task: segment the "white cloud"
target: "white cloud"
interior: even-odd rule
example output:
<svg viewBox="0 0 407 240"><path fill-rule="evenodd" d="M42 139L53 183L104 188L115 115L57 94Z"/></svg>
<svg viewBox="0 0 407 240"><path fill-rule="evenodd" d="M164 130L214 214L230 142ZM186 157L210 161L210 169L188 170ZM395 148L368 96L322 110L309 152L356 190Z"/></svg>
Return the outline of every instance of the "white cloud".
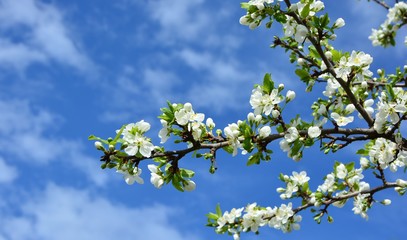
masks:
<svg viewBox="0 0 407 240"><path fill-rule="evenodd" d="M10 165L4 161L4 159L0 157L0 184L9 183L13 182L18 176L18 171L15 167Z"/></svg>
<svg viewBox="0 0 407 240"><path fill-rule="evenodd" d="M94 67L92 63L78 46L78 45L72 37L64 22L62 13L56 7L37 0L2 0L0 3L0 64L12 65L18 70L24 69L30 64L39 62L42 63L52 60L62 64L66 64L84 72L89 72Z"/></svg>
<svg viewBox="0 0 407 240"><path fill-rule="evenodd" d="M209 107L219 112L225 108L237 108L242 106L248 99L250 95L250 89L253 83L249 81L254 78L254 74L236 61L231 58L220 57L214 52L201 52L189 48L185 48L178 53L178 57L191 67L197 71L197 80L188 85L187 96L196 106ZM247 93L242 92L243 88Z"/></svg>
<svg viewBox="0 0 407 240"><path fill-rule="evenodd" d="M82 149L82 141L78 141L61 137L57 137L49 136L52 131L59 128L61 123L61 118L43 109L34 109L27 101L19 100L0 100L0 135L0 145L5 147L1 151L11 155L17 160L23 161L27 164L40 165L49 164L57 160L68 166L72 166L77 170L81 171L92 181L96 184L102 186L107 180L108 175L102 173L98 166L99 162L97 160L87 156Z"/></svg>
<svg viewBox="0 0 407 240"><path fill-rule="evenodd" d="M65 239L70 240L74 239L81 240L95 239L102 240L120 239L125 240L155 240L160 239L183 240L196 240L197 237L188 233L188 230L175 228L172 219L176 214L176 210L165 206L152 204L151 206L131 208L118 203L112 202L107 199L93 195L88 191L65 187L61 187L54 184L49 184L44 191L37 194L33 194L27 201L20 204L19 215L15 216L9 214L2 217L2 223L0 226L0 237L16 240L35 239L52 240L56 239L61 240Z"/></svg>
<svg viewBox="0 0 407 240"><path fill-rule="evenodd" d="M208 26L210 22L209 16L202 11L202 6L203 0L192 1L186 0L175 0L170 3L165 0L158 0L156 1L149 1L149 6L151 14L151 18L156 21L159 22L161 29L157 38L164 42L170 41L171 42L179 40L194 40L205 33L200 31Z"/></svg>

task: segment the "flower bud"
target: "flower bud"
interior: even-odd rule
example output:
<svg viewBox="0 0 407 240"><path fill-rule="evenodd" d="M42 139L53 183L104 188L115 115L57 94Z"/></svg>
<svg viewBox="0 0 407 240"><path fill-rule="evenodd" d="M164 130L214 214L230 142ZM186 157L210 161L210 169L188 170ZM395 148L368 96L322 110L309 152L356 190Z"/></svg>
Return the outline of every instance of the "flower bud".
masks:
<svg viewBox="0 0 407 240"><path fill-rule="evenodd" d="M217 128L216 133L219 137L222 133L222 130L221 129L218 129Z"/></svg>
<svg viewBox="0 0 407 240"><path fill-rule="evenodd" d="M285 189L281 187L279 187L275 190L279 193L281 193L285 192Z"/></svg>
<svg viewBox="0 0 407 240"><path fill-rule="evenodd" d="M287 102L293 100L294 99L296 95L294 91L290 90L288 92L287 90L286 96L286 100Z"/></svg>
<svg viewBox="0 0 407 240"><path fill-rule="evenodd" d="M258 23L254 21L255 22L250 23L249 25L249 29L253 30L254 29L258 27Z"/></svg>
<svg viewBox="0 0 407 240"><path fill-rule="evenodd" d="M189 112L190 111L192 110L192 104L188 102L184 104L184 109Z"/></svg>
<svg viewBox="0 0 407 240"><path fill-rule="evenodd" d="M206 122L206 126L210 129L213 129L215 127L215 123L214 123L212 118L207 118Z"/></svg>
<svg viewBox="0 0 407 240"><path fill-rule="evenodd" d="M384 199L384 200L380 202L382 204L386 206L391 204L391 200L389 199Z"/></svg>
<svg viewBox="0 0 407 240"><path fill-rule="evenodd" d="M345 24L345 22L343 18L338 18L335 22L333 26L335 28L340 28L344 26Z"/></svg>
<svg viewBox="0 0 407 240"><path fill-rule="evenodd" d="M97 150L105 151L103 150L105 150L102 143L100 141L96 141L94 144Z"/></svg>
<svg viewBox="0 0 407 240"><path fill-rule="evenodd" d="M360 160L360 164L363 169L367 169L369 166L369 160L365 157L361 157Z"/></svg>
<svg viewBox="0 0 407 240"><path fill-rule="evenodd" d="M115 150L115 146L113 145L109 145L109 151L114 151Z"/></svg>
<svg viewBox="0 0 407 240"><path fill-rule="evenodd" d="M274 109L275 110L271 110L273 111L271 112L273 117L276 118L278 118L280 116L280 112L279 111Z"/></svg>
<svg viewBox="0 0 407 240"><path fill-rule="evenodd" d="M256 115L255 117L255 121L258 123L260 123L262 119L262 115Z"/></svg>
<svg viewBox="0 0 407 240"><path fill-rule="evenodd" d="M332 34L329 38L331 39L329 40L334 40L338 37L337 36L336 34Z"/></svg>
<svg viewBox="0 0 407 240"><path fill-rule="evenodd" d="M255 117L254 113L250 112L247 116L248 121L251 122L255 122Z"/></svg>
<svg viewBox="0 0 407 240"><path fill-rule="evenodd" d="M249 16L245 15L243 16L239 19L239 23L242 25L245 25L246 26L250 24L248 20L249 20Z"/></svg>
<svg viewBox="0 0 407 240"><path fill-rule="evenodd" d="M325 56L329 59L331 60L332 58L332 53L330 51L326 51L328 52L325 52Z"/></svg>
<svg viewBox="0 0 407 240"><path fill-rule="evenodd" d="M354 112L355 108L356 107L352 104L348 104L345 108L345 111L349 113L350 113Z"/></svg>
<svg viewBox="0 0 407 240"><path fill-rule="evenodd" d="M407 181L401 179L397 179L396 182L396 184L402 187L407 187Z"/></svg>
<svg viewBox="0 0 407 240"><path fill-rule="evenodd" d="M283 85L282 83L278 85L278 90L281 91L283 90L285 86L284 87L284 83Z"/></svg>
<svg viewBox="0 0 407 240"><path fill-rule="evenodd" d="M195 182L191 180L187 180L185 184L184 185L184 190L187 191L191 191L195 190L196 186Z"/></svg>
<svg viewBox="0 0 407 240"><path fill-rule="evenodd" d="M271 133L271 129L270 126L263 126L259 131L259 136L260 138L264 138L268 137Z"/></svg>
<svg viewBox="0 0 407 240"><path fill-rule="evenodd" d="M298 65L303 66L304 66L306 62L305 61L303 58L298 58L297 61Z"/></svg>

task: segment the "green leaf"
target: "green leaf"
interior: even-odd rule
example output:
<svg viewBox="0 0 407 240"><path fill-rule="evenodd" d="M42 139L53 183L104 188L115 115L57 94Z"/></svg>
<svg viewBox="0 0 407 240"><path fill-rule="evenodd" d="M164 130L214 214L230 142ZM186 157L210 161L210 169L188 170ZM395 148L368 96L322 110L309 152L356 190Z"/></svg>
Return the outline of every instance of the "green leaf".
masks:
<svg viewBox="0 0 407 240"><path fill-rule="evenodd" d="M219 202L216 207L216 212L217 216L221 217L222 215L222 213Z"/></svg>
<svg viewBox="0 0 407 240"><path fill-rule="evenodd" d="M310 3L309 3L305 5L300 14L301 17L304 18L308 17L310 12Z"/></svg>
<svg viewBox="0 0 407 240"><path fill-rule="evenodd" d="M225 146L227 147L223 147L223 150L230 154L233 154L234 148L231 146Z"/></svg>
<svg viewBox="0 0 407 240"><path fill-rule="evenodd" d="M266 73L263 80L263 86L262 88L265 93L270 94L271 92L274 88L274 83L271 78L271 75L268 73Z"/></svg>
<svg viewBox="0 0 407 240"><path fill-rule="evenodd" d="M90 135L88 138L88 140L97 140L107 145L109 145L109 142L106 140L100 138L93 135Z"/></svg>
<svg viewBox="0 0 407 240"><path fill-rule="evenodd" d="M127 125L123 125L117 133L115 137L112 142L109 143L114 145L115 143L116 145L116 143L120 137L123 131L126 126Z"/></svg>
<svg viewBox="0 0 407 240"><path fill-rule="evenodd" d="M246 165L249 166L255 164L259 164L260 162L260 158L259 154L262 154L260 153L256 153L250 156Z"/></svg>
<svg viewBox="0 0 407 240"><path fill-rule="evenodd" d="M308 80L311 78L308 71L307 71L303 69L296 69L295 71L296 75L300 77L301 80L306 82Z"/></svg>
<svg viewBox="0 0 407 240"><path fill-rule="evenodd" d="M328 16L328 14L324 14L321 18L320 16L320 25L323 29L324 28L329 24L330 20Z"/></svg>
<svg viewBox="0 0 407 240"><path fill-rule="evenodd" d="M181 175L182 177L187 178L192 178L195 174L195 172L191 170L185 169L180 169Z"/></svg>
<svg viewBox="0 0 407 240"><path fill-rule="evenodd" d="M181 183L181 177L180 179L179 175L175 174L173 178L172 179L172 185L178 190L182 192L184 192L184 188L183 190Z"/></svg>
<svg viewBox="0 0 407 240"><path fill-rule="evenodd" d="M211 219L217 221L217 219L220 217L216 214L212 213L209 213L205 215L209 218L207 219Z"/></svg>
<svg viewBox="0 0 407 240"><path fill-rule="evenodd" d="M369 151L365 149L360 149L355 153L363 156L367 156L369 153Z"/></svg>
<svg viewBox="0 0 407 240"><path fill-rule="evenodd" d="M346 163L346 168L348 172L351 172L354 168L355 162L351 162L347 164Z"/></svg>
<svg viewBox="0 0 407 240"><path fill-rule="evenodd" d="M241 8L246 9L248 9L251 5L250 4L246 2L241 2L243 3L240 3Z"/></svg>

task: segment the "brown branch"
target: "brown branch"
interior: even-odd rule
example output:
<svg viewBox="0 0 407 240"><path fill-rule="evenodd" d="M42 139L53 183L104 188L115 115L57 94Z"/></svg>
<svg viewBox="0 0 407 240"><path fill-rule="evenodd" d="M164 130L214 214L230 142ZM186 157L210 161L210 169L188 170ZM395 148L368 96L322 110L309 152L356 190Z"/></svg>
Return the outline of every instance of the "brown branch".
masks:
<svg viewBox="0 0 407 240"><path fill-rule="evenodd" d="M372 0L373 1L380 5L381 6L388 10L390 7L384 2L386 1ZM396 2L398 2L397 0Z"/></svg>
<svg viewBox="0 0 407 240"><path fill-rule="evenodd" d="M341 78L336 77L336 72L335 74L334 68L332 64L328 59L325 54L319 42L321 42L320 41L311 36L307 36L307 37L318 53L325 64L329 73L335 78L344 90L346 93L349 99L368 124L369 127L373 127L374 121L354 95L347 82ZM297 14L293 13L286 13L289 15L294 18L294 19L297 23L302 25L306 27L307 28L309 32L311 32L309 26L303 21L299 18ZM291 4L289 0L284 0L289 8Z"/></svg>

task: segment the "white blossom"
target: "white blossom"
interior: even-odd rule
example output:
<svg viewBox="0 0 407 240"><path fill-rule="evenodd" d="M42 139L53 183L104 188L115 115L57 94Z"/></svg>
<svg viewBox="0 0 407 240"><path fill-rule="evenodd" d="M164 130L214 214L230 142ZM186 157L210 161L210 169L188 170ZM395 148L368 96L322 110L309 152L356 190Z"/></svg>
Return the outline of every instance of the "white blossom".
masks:
<svg viewBox="0 0 407 240"><path fill-rule="evenodd" d="M150 181L156 188L160 189L164 183L164 180L162 176L158 174L158 170L157 166L153 164L149 164L148 167L149 171L150 169L151 175Z"/></svg>
<svg viewBox="0 0 407 240"><path fill-rule="evenodd" d="M308 128L308 136L311 138L315 138L319 137L321 133L321 129L317 126L312 126Z"/></svg>
<svg viewBox="0 0 407 240"><path fill-rule="evenodd" d="M338 114L339 113L334 112L332 113L331 114L331 118L336 122L338 126L345 126L350 123L353 122L354 118L353 116L346 117Z"/></svg>
<svg viewBox="0 0 407 240"><path fill-rule="evenodd" d="M308 177L306 172L304 171L300 171L302 172L298 173L294 171L293 173L292 171L292 176L290 178L296 185L300 185L301 186L306 183L310 180L310 177Z"/></svg>
<svg viewBox="0 0 407 240"><path fill-rule="evenodd" d="M290 90L288 92L287 90L286 97L286 101L290 101L294 99L296 95L294 91Z"/></svg>
<svg viewBox="0 0 407 240"><path fill-rule="evenodd" d="M345 179L345 176L346 178L348 172L344 164L340 163L342 164L339 164L336 168L336 176L340 179Z"/></svg>
<svg viewBox="0 0 407 240"><path fill-rule="evenodd" d="M143 185L144 181L140 176L142 172L142 169L136 168L133 169L131 169L130 172L126 169L119 169L115 172L121 173L123 174L123 178L124 178L126 183L129 185L135 184L133 183L136 182Z"/></svg>
<svg viewBox="0 0 407 240"><path fill-rule="evenodd" d="M335 22L333 26L335 28L340 28L344 26L345 24L345 22L343 18L338 18Z"/></svg>
<svg viewBox="0 0 407 240"><path fill-rule="evenodd" d="M259 131L259 136L260 138L264 138L268 137L271 133L271 129L270 126L263 126Z"/></svg>
<svg viewBox="0 0 407 240"><path fill-rule="evenodd" d="M195 182L191 180L186 180L186 181L184 185L184 190L187 191L191 191L195 190L196 186Z"/></svg>
<svg viewBox="0 0 407 240"><path fill-rule="evenodd" d="M265 94L261 88L257 86L252 92L252 94L250 98L250 103L252 107L254 110L254 114L257 115L264 113L266 115L270 115L271 112L276 104L279 104L282 100L282 98L279 94L278 89L273 89L270 94Z"/></svg>
<svg viewBox="0 0 407 240"><path fill-rule="evenodd" d="M288 127L286 134L284 136L285 140L290 143L290 142L294 142L299 136L298 130L294 127L290 127L289 129Z"/></svg>

